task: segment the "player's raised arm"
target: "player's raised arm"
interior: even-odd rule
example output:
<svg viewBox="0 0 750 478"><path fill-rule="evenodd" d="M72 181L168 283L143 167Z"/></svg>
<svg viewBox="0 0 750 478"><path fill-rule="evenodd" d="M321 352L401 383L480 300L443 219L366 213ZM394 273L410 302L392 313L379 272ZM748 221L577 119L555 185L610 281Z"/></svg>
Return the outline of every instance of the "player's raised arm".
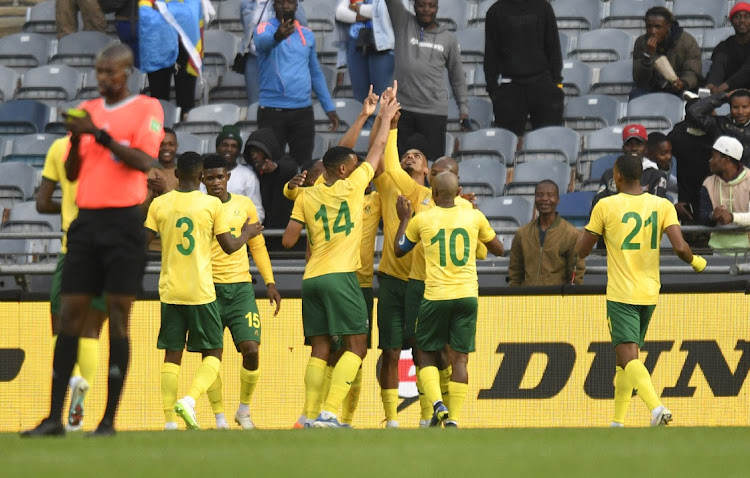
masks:
<svg viewBox="0 0 750 478"><path fill-rule="evenodd" d="M396 203L397 212L400 222L397 232L394 239L394 250L396 257L402 257L412 250L416 244L408 239L406 237L405 232L412 214L411 202L404 196L399 196Z"/></svg>
<svg viewBox="0 0 750 478"><path fill-rule="evenodd" d="M375 171L377 170L384 152L390 129L382 126L378 131L377 135L370 149L366 158L366 162L370 163ZM390 124L391 119L397 114L401 107L395 95L396 89L396 83L394 83L393 95L384 103L381 102L381 109L378 115L384 124Z"/></svg>
<svg viewBox="0 0 750 478"><path fill-rule="evenodd" d="M368 95L364 100L363 107L357 118L344 135L338 142L338 146L341 146L349 148L354 148L358 139L362 129L369 118L376 110L379 97L377 94L373 93L373 87L371 84Z"/></svg>

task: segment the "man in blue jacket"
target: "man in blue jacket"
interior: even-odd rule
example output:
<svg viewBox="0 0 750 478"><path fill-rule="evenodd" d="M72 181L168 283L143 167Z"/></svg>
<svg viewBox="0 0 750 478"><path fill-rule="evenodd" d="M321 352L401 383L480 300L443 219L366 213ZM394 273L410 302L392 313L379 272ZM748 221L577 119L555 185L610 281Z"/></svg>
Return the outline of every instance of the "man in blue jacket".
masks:
<svg viewBox="0 0 750 478"><path fill-rule="evenodd" d="M311 162L315 135L311 93L313 88L330 120L331 132L338 128L339 120L317 58L314 33L294 19L298 5L296 0L274 0L273 4L276 17L258 25L254 41L258 55L260 91L258 118L259 128L271 128L282 148L288 143L291 155L299 165Z"/></svg>

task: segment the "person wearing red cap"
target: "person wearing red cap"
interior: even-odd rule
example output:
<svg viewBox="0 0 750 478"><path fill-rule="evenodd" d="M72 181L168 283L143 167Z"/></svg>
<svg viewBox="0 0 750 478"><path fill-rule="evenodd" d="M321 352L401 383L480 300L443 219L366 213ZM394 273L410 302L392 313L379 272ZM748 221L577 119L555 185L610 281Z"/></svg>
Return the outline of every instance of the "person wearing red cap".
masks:
<svg viewBox="0 0 750 478"><path fill-rule="evenodd" d="M702 69L701 50L694 37L682 29L669 10L664 7L652 7L645 14L646 33L635 40L633 52L633 79L635 86L629 96L629 100L653 92L664 92L680 95L683 91L695 89L702 80ZM656 68L656 60L663 56L668 60L677 77L674 81L667 80Z"/></svg>
<svg viewBox="0 0 750 478"><path fill-rule="evenodd" d="M740 2L733 7L730 13L730 22L736 33L715 46L711 59L712 61L706 80L706 87L714 94L733 90L739 88L750 88L750 3Z"/></svg>
<svg viewBox="0 0 750 478"><path fill-rule="evenodd" d="M631 124L623 127L622 133L623 143L622 149L625 154L641 157L643 166L643 171L641 177L641 185L644 191L660 197L666 197L667 177L665 173L659 169L658 165L645 156L647 151L648 134L646 129L643 125L637 124ZM605 197L617 194L613 171L612 169L608 169L603 173L598 191L592 202L592 208L601 199Z"/></svg>

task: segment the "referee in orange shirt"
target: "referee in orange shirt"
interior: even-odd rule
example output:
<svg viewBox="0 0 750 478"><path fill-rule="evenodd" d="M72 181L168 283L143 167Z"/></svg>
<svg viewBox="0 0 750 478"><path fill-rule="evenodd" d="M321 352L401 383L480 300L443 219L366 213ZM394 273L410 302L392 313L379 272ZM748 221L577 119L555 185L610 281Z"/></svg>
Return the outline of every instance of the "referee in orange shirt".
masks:
<svg viewBox="0 0 750 478"><path fill-rule="evenodd" d="M66 115L66 126L70 133L70 147L65 166L67 179L79 182L76 202L80 209L79 215L68 230L68 251L62 273L62 327L54 351L50 415L35 428L21 434L29 437L65 434L61 418L68 381L76 360L79 337L92 297L106 293L110 330L110 354L107 403L103 419L91 436L113 435L115 414L127 372L130 349L128 334L128 320L131 306L140 288L146 257L143 214L139 206L145 200L147 191L147 173L156 156L163 137L163 111L158 100L129 93L126 80L133 70L133 53L127 45L113 44L101 51L96 58L96 75L101 98L83 103L79 110Z"/></svg>

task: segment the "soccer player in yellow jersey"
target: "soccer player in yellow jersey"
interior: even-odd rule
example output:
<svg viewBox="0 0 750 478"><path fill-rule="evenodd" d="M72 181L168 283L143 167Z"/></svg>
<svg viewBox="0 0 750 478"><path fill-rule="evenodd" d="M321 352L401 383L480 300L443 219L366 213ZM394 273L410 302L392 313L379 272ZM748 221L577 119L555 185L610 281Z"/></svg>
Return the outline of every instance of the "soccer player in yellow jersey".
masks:
<svg viewBox="0 0 750 478"><path fill-rule="evenodd" d="M237 251L230 255L225 253L215 238L212 243L212 270L218 305L223 327L229 328L237 349L242 355L243 361L240 373L240 402L234 421L245 430L255 428L250 415L249 405L259 378L258 355L261 333L261 324L249 270L248 249L266 285L270 302L276 305L275 316L279 312L281 298L276 288L270 260L263 235L257 235ZM221 155L211 154L203 156L203 182L208 194L222 200L222 209L232 233L239 230L245 222L255 223L259 221L255 206L248 197L227 192L227 183L231 174L228 170L225 159ZM229 428L224 415L221 375L206 392L215 415L217 429Z"/></svg>
<svg viewBox="0 0 750 478"><path fill-rule="evenodd" d="M67 229L78 214L78 208L75 202L77 185L77 181L70 181L66 178L64 160L71 145L67 136L54 141L47 153L42 174L42 180L37 194L36 205L37 211L41 213L60 214L63 234L61 248L50 291L50 307L53 336L53 347L60 329L60 290L62 270L67 248ZM71 396L68 418L65 427L67 431L76 431L81 429L83 424L85 398L95 378L99 355L99 337L103 323L106 318L106 303L103 296L93 297L79 340L76 365L70 379ZM61 202L55 201L52 196L58 183L63 194Z"/></svg>
<svg viewBox="0 0 750 478"><path fill-rule="evenodd" d="M661 238L665 232L677 256L691 265L696 272L704 271L706 260L693 253L683 238L674 206L668 200L643 192L640 184L642 165L639 157L623 155L616 159L613 172L618 194L602 199L594 206L589 223L579 238L576 247L579 257L584 258L589 254L599 237L603 237L607 248L607 318L616 356L614 427L622 427L630 400L634 389L651 411L651 426L666 426L672 419L672 413L661 402L655 391L648 371L638 357L639 348L643 346L648 326L657 302L660 289L659 263Z"/></svg>
<svg viewBox="0 0 750 478"><path fill-rule="evenodd" d="M343 337L345 351L336 365L322 411L313 424L314 427L341 427L337 414L366 354L367 315L364 300L359 290L355 271L360 268L360 244L362 237L362 224L364 193L380 161L388 131L380 130L377 135L364 163L358 167L357 157L351 149L338 146L330 149L324 156L324 183L302 189L296 200L290 221L282 239L284 247L289 248L295 245L303 227L307 228L311 254L304 273L302 288L303 325L306 337L310 339L312 347L311 357L305 374L306 402L313 403L318 400L307 395L319 395L330 350L331 336ZM396 101L394 84L394 94L381 104L380 116L388 123L400 107Z"/></svg>
<svg viewBox="0 0 750 478"><path fill-rule="evenodd" d="M432 197L436 206L410 218L411 205L405 197L399 197L397 207L401 220L393 246L397 257L404 256L420 242L424 250L426 269L425 290L416 325L416 352L420 366L419 373L424 391L434 410L430 426L457 426L466 396L468 385L468 354L474 352L478 301L478 286L476 268L477 242L483 242L490 252L498 256L503 254L503 247L485 216L478 209L467 209L456 206L456 197L459 191L457 176L449 171L435 176L432 186ZM436 358L448 343L452 347L451 360L452 370L449 388L450 413L443 401Z"/></svg>
<svg viewBox="0 0 750 478"><path fill-rule="evenodd" d="M262 228L258 223L244 223L236 238L232 233L219 199L201 193L199 189L203 168L202 156L192 151L180 155L176 172L179 182L178 188L155 199L150 205L145 225L149 241L159 232L162 240L162 264L159 285L161 305L161 323L157 347L166 351L161 373L161 386L166 424L165 429L177 429L175 411L185 421L188 428L199 429L195 416L195 401L217 380L223 346L223 330L212 277L212 242L215 237L225 254L231 254L243 247L247 241L261 232ZM177 401L178 376L182 355L186 345L189 352L201 352L203 360L196 373L187 396Z"/></svg>

